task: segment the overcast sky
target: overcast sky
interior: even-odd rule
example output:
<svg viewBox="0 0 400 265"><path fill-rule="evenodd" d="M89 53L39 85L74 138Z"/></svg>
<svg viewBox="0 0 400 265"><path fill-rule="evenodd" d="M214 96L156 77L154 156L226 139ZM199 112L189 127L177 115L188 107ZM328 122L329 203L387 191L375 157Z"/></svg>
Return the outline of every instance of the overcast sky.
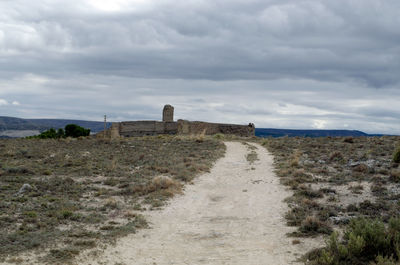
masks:
<svg viewBox="0 0 400 265"><path fill-rule="evenodd" d="M0 0L0 116L13 116L27 118L61 118L101 120L106 113L111 121L154 119L160 120L163 104L173 104L176 118L232 123L255 123L256 127L320 129L357 129L372 133L387 133L400 134L400 0L127 0L43 0L39 1L21 0Z"/></svg>

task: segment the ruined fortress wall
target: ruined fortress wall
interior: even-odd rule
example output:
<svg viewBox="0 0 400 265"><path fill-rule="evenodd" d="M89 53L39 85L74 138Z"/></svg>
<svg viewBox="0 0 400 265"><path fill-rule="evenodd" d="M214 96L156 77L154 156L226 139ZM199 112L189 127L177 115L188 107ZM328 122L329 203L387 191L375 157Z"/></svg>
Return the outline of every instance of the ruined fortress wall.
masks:
<svg viewBox="0 0 400 265"><path fill-rule="evenodd" d="M199 134L211 135L219 133L228 134L247 137L255 135L255 129L254 124L244 125L212 123L196 121L178 120L178 122L173 122L174 107L170 105L165 105L163 111L163 121L130 121L113 123L110 129L108 129L104 132L98 133L97 137L101 138L102 137L109 138L130 137L152 135L170 134L173 135L178 134L182 135Z"/></svg>
<svg viewBox="0 0 400 265"><path fill-rule="evenodd" d="M148 135L171 134L177 134L177 122L171 122L149 121L129 121L127 122L119 122L119 135L124 137L143 136Z"/></svg>
<svg viewBox="0 0 400 265"><path fill-rule="evenodd" d="M198 134L213 135L218 133L229 134L246 137L253 136L255 135L255 128L251 125L244 125L226 124L202 122L196 121L178 120L178 122L145 121L133 121L114 123L112 124L111 128L106 130L106 138L111 138L113 139L121 137L134 137L150 135L155 135L168 134L173 135L177 134L182 135L193 135ZM104 137L104 131L97 134L98 139Z"/></svg>
<svg viewBox="0 0 400 265"><path fill-rule="evenodd" d="M164 134L177 135L175 134L184 135L191 135L200 134L211 135L219 133L225 134L229 134L246 137L255 135L255 130L254 126L248 125L223 124L217 123L213 123L194 121L180 120L177 122L145 121L133 121L113 123L110 129L106 130L106 138L110 138L113 139L121 137L134 137L150 135L159 135ZM104 132L103 132L97 134L98 139L104 137Z"/></svg>
<svg viewBox="0 0 400 265"><path fill-rule="evenodd" d="M216 123L212 123L196 121L178 120L177 130L179 134L200 134L211 135L219 133L226 134L230 134L247 137L248 136L255 136L255 128L253 124L245 125L226 124Z"/></svg>
<svg viewBox="0 0 400 265"><path fill-rule="evenodd" d="M109 128L110 132L110 137L112 138L116 138L120 137L120 123L112 123L112 125L110 129Z"/></svg>
<svg viewBox="0 0 400 265"><path fill-rule="evenodd" d="M111 127L107 129L96 134L96 138L109 138L113 139L121 137L120 136L119 129L120 131L120 123L116 122L112 123Z"/></svg>

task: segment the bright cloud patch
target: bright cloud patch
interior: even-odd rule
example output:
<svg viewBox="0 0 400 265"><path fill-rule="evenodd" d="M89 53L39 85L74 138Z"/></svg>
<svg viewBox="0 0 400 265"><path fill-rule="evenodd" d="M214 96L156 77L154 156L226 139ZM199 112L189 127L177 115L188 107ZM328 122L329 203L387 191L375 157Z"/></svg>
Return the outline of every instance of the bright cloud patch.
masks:
<svg viewBox="0 0 400 265"><path fill-rule="evenodd" d="M0 99L0 106L4 106L9 104L8 103L6 100L2 99Z"/></svg>
<svg viewBox="0 0 400 265"><path fill-rule="evenodd" d="M312 126L313 128L318 129L325 129L327 124L327 122L323 120L314 120Z"/></svg>

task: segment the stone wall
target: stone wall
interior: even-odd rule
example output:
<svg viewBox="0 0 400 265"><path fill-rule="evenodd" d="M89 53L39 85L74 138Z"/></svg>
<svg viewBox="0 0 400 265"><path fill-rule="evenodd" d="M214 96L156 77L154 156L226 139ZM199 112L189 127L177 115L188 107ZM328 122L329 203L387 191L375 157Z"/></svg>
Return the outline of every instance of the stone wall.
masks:
<svg viewBox="0 0 400 265"><path fill-rule="evenodd" d="M211 135L219 133L225 134L229 134L246 137L255 135L255 129L254 124L244 125L213 123L196 121L178 120L178 124L177 128L178 134L188 135L189 134L200 134Z"/></svg>
<svg viewBox="0 0 400 265"><path fill-rule="evenodd" d="M224 134L229 134L246 137L253 136L255 135L255 129L253 124L245 125L226 124L202 122L196 121L178 120L178 122L145 121L130 121L117 123L113 123L110 129L106 130L106 138L111 138L113 139L121 137L134 137L150 135L157 135L168 134L173 135L177 134L182 135L193 135L198 134L211 135L219 133ZM98 139L104 137L104 132L103 132L97 134Z"/></svg>
<svg viewBox="0 0 400 265"><path fill-rule="evenodd" d="M109 138L113 139L121 137L120 136L120 123L116 122L118 123L112 123L111 127L105 131L102 131L96 134L96 138Z"/></svg>
<svg viewBox="0 0 400 265"><path fill-rule="evenodd" d="M172 134L177 134L177 122L171 122L149 121L129 121L127 122L119 122L119 135L125 137L142 136L149 135Z"/></svg>
<svg viewBox="0 0 400 265"><path fill-rule="evenodd" d="M254 124L244 125L213 123L195 121L179 120L176 122L173 121L174 107L170 105L165 105L163 109L163 121L130 121L115 123L112 124L111 128L103 132L97 134L97 138L110 138L112 139L122 137L130 137L151 135L172 134L170 135L180 134L182 135L199 134L211 135L219 133L225 134L229 134L246 137L255 135L255 129Z"/></svg>

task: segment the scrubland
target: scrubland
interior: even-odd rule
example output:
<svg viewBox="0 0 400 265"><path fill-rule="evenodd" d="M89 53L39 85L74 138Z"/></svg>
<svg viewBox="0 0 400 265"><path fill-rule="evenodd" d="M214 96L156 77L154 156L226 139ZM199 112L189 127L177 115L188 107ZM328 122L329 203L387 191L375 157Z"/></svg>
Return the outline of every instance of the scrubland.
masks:
<svg viewBox="0 0 400 265"><path fill-rule="evenodd" d="M0 261L18 263L22 253L38 252L39 263L63 264L70 261L83 250L112 242L117 238L148 226L141 213L159 208L197 175L208 171L216 160L224 155L225 147L222 141L241 141L248 147L247 160L251 166L258 158L254 148L245 142L259 142L274 155L275 172L281 183L293 192L285 201L290 208L285 217L288 226L298 227L291 234L293 244L302 244L304 237L324 237L327 244L304 255L302 261L307 264L335 265L340 264L367 264L390 265L399 263L400 253L400 150L400 137L393 136L375 137L276 138L272 139L249 138L245 139L221 135L211 137L179 137L169 136L130 138L112 141L98 140L90 138L50 140L26 139L0 140Z"/></svg>
<svg viewBox="0 0 400 265"><path fill-rule="evenodd" d="M288 225L298 227L297 231L289 235L300 239L294 239L294 243L301 242L301 237L314 237L322 234L329 238L325 248L318 249L305 255L304 261L309 264L381 264L398 264L400 256L400 186L399 149L400 137L361 137L353 138L349 137L321 138L283 138L262 140L263 143L275 157L276 174L280 177L282 184L287 186L293 191L293 195L285 200L290 208L285 217Z"/></svg>
<svg viewBox="0 0 400 265"><path fill-rule="evenodd" d="M33 139L18 139L0 140L0 261L19 263L24 253L34 253L39 263L64 264L70 261L83 250L115 241L118 237L133 233L138 229L147 227L147 222L140 213L145 210L153 210L159 208L173 195L180 192L185 184L190 182L198 174L209 171L214 161L223 155L225 148L222 142L211 138L160 136L152 137L130 138L112 141L89 138L49 140Z"/></svg>

